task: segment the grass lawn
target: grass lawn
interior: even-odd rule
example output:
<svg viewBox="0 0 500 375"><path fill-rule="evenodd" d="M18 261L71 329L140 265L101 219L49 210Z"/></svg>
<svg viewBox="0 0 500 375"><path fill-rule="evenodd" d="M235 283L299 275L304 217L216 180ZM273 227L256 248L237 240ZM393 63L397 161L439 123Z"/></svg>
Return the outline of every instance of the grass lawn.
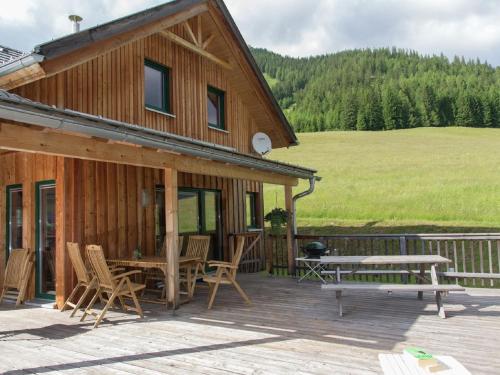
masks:
<svg viewBox="0 0 500 375"><path fill-rule="evenodd" d="M382 132L336 132L299 134L300 145L294 148L272 151L272 159L316 168L323 180L317 184L317 190L313 195L298 201L298 224L307 231L335 233L466 232L500 231L500 129L444 128L421 128L417 129ZM266 213L276 205L283 206L283 188L266 185ZM303 191L308 185L303 181L293 192Z"/></svg>

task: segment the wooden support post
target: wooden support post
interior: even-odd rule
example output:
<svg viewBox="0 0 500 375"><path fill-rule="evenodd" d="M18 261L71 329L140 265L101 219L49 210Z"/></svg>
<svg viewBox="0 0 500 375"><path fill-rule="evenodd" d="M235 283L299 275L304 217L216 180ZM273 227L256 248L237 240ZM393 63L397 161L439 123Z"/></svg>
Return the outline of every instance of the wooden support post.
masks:
<svg viewBox="0 0 500 375"><path fill-rule="evenodd" d="M178 177L177 170L167 168L164 170L165 176L165 187L166 243L167 271L167 296L168 304L173 307L174 311L179 307L179 266L178 243Z"/></svg>
<svg viewBox="0 0 500 375"><path fill-rule="evenodd" d="M292 187L293 186L285 185L285 207L289 215L290 215L287 222L287 232L286 236L287 240L288 267L288 272L289 276L295 276L296 269L295 264L295 257L293 244L294 240L292 214L293 216L292 208L293 204Z"/></svg>

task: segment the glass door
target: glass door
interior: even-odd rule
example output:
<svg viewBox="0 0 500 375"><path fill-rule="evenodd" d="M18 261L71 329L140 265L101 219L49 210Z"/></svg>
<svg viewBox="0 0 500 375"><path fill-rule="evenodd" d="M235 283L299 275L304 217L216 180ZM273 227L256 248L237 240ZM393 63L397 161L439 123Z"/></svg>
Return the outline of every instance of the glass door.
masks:
<svg viewBox="0 0 500 375"><path fill-rule="evenodd" d="M222 232L221 209L221 191L184 188L178 190L178 218L179 234L186 237L190 235L209 235L212 237L210 250L208 257L209 260L222 260ZM157 252L163 243L165 235L165 225L164 186L156 186L155 212L156 234Z"/></svg>
<svg viewBox="0 0 500 375"><path fill-rule="evenodd" d="M13 185L7 187L7 223L6 236L7 234L6 243L7 257L13 249L18 249L23 247L23 214L22 191L22 185Z"/></svg>
<svg viewBox="0 0 500 375"><path fill-rule="evenodd" d="M56 275L55 264L56 236L56 213L55 206L56 202L55 185L54 181L38 182L36 185L36 254L37 261L36 274L36 291L37 297L51 299L55 298Z"/></svg>
<svg viewBox="0 0 500 375"><path fill-rule="evenodd" d="M211 244L208 256L208 260L222 260L222 234L221 211L221 192L216 190L192 189L186 189L179 189L179 233L184 236L195 235L207 235L211 236Z"/></svg>

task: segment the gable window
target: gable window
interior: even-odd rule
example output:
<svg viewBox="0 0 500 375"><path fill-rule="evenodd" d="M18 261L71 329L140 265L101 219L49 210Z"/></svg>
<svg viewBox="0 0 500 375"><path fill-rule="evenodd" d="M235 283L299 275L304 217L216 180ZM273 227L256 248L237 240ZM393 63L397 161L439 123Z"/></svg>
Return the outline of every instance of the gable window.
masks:
<svg viewBox="0 0 500 375"><path fill-rule="evenodd" d="M209 86L208 87L207 93L208 111L208 126L216 129L225 130L225 114L224 110L225 104L225 93L219 89Z"/></svg>
<svg viewBox="0 0 500 375"><path fill-rule="evenodd" d="M166 67L145 59L144 74L144 80L145 102L146 107L150 109L167 113L170 113L170 69Z"/></svg>
<svg viewBox="0 0 500 375"><path fill-rule="evenodd" d="M258 227L257 220L257 193L247 193L246 196L246 223L247 229L255 229Z"/></svg>

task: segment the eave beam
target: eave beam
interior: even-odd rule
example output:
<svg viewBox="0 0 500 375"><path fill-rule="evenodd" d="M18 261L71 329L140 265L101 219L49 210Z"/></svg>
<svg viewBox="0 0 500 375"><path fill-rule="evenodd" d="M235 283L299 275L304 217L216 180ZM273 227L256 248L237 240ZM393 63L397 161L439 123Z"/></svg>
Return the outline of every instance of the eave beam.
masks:
<svg viewBox="0 0 500 375"><path fill-rule="evenodd" d="M146 148L140 148L117 143L113 144L90 138L85 138L75 135L57 133L52 131L44 132L33 130L39 127L31 127L6 123L0 123L0 149L45 154L87 160L100 161L160 169L169 168L188 173L255 181L279 185L287 185L294 186L298 185L298 179L294 177L260 170L253 170L236 165L230 165L210 160L201 159L190 156L173 154Z"/></svg>

